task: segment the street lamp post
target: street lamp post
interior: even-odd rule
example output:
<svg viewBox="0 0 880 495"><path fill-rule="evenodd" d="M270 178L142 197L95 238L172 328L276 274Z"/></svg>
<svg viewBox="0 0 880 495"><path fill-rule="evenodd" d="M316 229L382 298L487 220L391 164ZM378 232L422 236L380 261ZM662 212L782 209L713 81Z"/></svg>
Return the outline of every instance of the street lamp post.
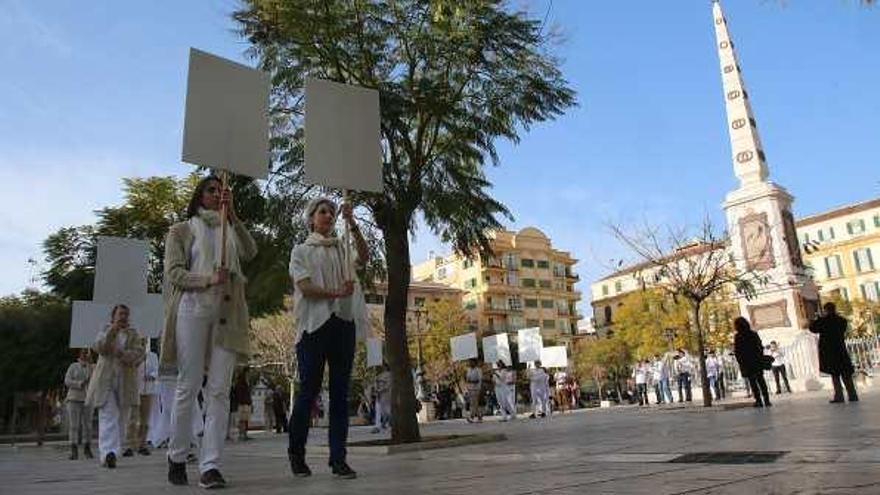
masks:
<svg viewBox="0 0 880 495"><path fill-rule="evenodd" d="M673 343L675 335L675 330L672 328L666 328L664 331L665 338L666 338L668 343L669 349L671 353L674 349Z"/></svg>

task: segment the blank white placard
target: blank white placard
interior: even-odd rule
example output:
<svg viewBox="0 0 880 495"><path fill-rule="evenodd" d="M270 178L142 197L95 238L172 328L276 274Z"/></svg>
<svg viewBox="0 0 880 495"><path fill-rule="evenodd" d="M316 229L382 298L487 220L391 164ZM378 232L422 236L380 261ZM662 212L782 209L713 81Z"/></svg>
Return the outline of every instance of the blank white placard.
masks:
<svg viewBox="0 0 880 495"><path fill-rule="evenodd" d="M380 127L379 93L375 90L318 79L308 79L306 83L305 126L305 179L312 183L343 189L378 192L383 191Z"/></svg>
<svg viewBox="0 0 880 495"><path fill-rule="evenodd" d="M506 333L502 333L485 337L482 340L484 358L484 362L494 365L500 360L509 366L512 362L508 336Z"/></svg>
<svg viewBox="0 0 880 495"><path fill-rule="evenodd" d="M543 344L540 328L528 328L519 330L518 331L517 339L518 343L518 359L520 363L536 361L541 359L541 351Z"/></svg>
<svg viewBox="0 0 880 495"><path fill-rule="evenodd" d="M268 123L270 79L267 73L193 48L190 52L185 111L182 157L184 162L196 165L212 167L255 178L267 178L270 160Z"/></svg>
<svg viewBox="0 0 880 495"><path fill-rule="evenodd" d="M467 334L451 338L450 340L452 359L454 361L460 361L478 358L478 353L476 333Z"/></svg>
<svg viewBox="0 0 880 495"><path fill-rule="evenodd" d="M147 304L147 286L149 245L145 240L103 236L98 238L96 269L94 284L93 301L98 303L115 304L124 304L131 307L138 306L143 306Z"/></svg>
<svg viewBox="0 0 880 495"><path fill-rule="evenodd" d="M137 306L130 309L131 313L130 317L131 325L137 329L141 335L150 338L159 338L163 331L165 314L164 307L164 299L162 294L148 294L146 304L142 306Z"/></svg>
<svg viewBox="0 0 880 495"><path fill-rule="evenodd" d="M87 348L91 347L95 344L95 340L100 329L109 324L111 319L112 304L105 304L88 301L74 301L72 305L72 312L70 338L70 348Z"/></svg>
<svg viewBox="0 0 880 495"><path fill-rule="evenodd" d="M567 354L567 350L565 346L557 346L551 347L542 348L541 353L541 362L542 366L550 368L566 368L568 365Z"/></svg>
<svg viewBox="0 0 880 495"><path fill-rule="evenodd" d="M371 337L366 339L367 359L367 367L375 367L383 365L383 341L380 339Z"/></svg>

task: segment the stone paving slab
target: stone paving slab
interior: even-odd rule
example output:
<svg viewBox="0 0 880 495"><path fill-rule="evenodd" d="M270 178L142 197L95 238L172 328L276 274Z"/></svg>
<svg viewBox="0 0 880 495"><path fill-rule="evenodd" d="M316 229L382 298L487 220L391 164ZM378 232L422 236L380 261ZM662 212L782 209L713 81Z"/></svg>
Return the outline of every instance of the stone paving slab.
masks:
<svg viewBox="0 0 880 495"><path fill-rule="evenodd" d="M544 494L650 494L654 495L709 494L880 494L880 392L866 389L859 404L829 405L824 394L806 394L781 398L772 409L737 408L690 414L690 410L666 411L661 408L616 408L558 415L542 420L523 420L507 423L489 421L473 425L456 421L435 423L422 427L425 435L475 434L506 435L506 442L379 456L349 452L349 462L360 473L357 480L333 480L326 465L326 454L313 447L307 456L315 476L303 480L290 477L286 459L286 435L256 433L254 441L228 444L223 472L231 484L224 493L290 494L404 494L521 495ZM198 493L195 466L189 466L190 488L167 485L164 456L158 451L149 457L121 458L117 470L100 469L95 461L68 461L64 445L0 447L0 493L18 495L72 493L125 494ZM674 464L667 462L681 454L713 451L788 451L775 463L742 465ZM366 427L354 427L351 441L377 439ZM315 429L311 444L326 443L326 430Z"/></svg>

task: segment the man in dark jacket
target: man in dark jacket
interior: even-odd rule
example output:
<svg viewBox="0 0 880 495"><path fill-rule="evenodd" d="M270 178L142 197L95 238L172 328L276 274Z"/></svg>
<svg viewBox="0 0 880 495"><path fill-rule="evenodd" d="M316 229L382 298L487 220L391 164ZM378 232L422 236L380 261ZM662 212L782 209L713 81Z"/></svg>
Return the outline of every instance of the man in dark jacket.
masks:
<svg viewBox="0 0 880 495"><path fill-rule="evenodd" d="M820 366L820 371L830 375L834 389L834 398L829 402L834 403L840 403L844 402L842 382L845 387L850 402L858 401L858 396L853 381L854 368L847 350L845 342L845 336L848 323L846 319L838 315L834 303L828 302L823 306L824 315L818 318L811 323L809 328L811 332L819 334L819 342L818 346Z"/></svg>
<svg viewBox="0 0 880 495"><path fill-rule="evenodd" d="M754 407L771 407L768 389L764 376L764 359L763 346L759 335L751 329L749 322L744 317L739 317L734 320L734 326L736 331L734 343L734 350L737 361L740 367L742 376L747 379L755 399Z"/></svg>

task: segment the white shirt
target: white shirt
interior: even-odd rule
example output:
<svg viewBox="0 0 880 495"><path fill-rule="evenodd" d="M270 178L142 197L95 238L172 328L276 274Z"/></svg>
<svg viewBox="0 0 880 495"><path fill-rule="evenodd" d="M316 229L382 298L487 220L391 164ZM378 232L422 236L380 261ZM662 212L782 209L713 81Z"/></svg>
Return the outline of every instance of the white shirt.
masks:
<svg viewBox="0 0 880 495"><path fill-rule="evenodd" d="M685 353L682 357L678 359L677 363L678 373L692 373L694 365L691 357L689 354Z"/></svg>
<svg viewBox="0 0 880 495"><path fill-rule="evenodd" d="M341 283L341 276L333 271L342 266L341 249L335 246L310 245L305 243L296 246L292 249L289 265L289 273L295 284L307 278L315 285L326 290L341 290L341 285L337 287L337 283ZM338 318L348 321L353 321L352 310L352 297L327 299L305 298L301 290L294 288L294 307L297 336L294 342L299 342L303 334L315 332L335 314Z"/></svg>
<svg viewBox="0 0 880 495"><path fill-rule="evenodd" d="M666 364L661 358L653 362L653 373L655 381L660 381L664 380L668 378L668 372Z"/></svg>
<svg viewBox="0 0 880 495"><path fill-rule="evenodd" d="M719 361L716 357L708 356L706 359L706 368L707 376L712 377L717 377L719 373L720 365Z"/></svg>
<svg viewBox="0 0 880 495"><path fill-rule="evenodd" d="M219 306L221 286L213 286L203 290L196 290L184 291L181 297L178 309L178 314L185 314L200 317L207 317L215 315ZM194 267L199 266L204 257L210 259L215 257L213 252L207 253L200 252L200 242L193 242L189 256L189 266ZM217 227L212 227L204 223L205 232L212 237L217 235ZM208 246L214 246L210 243L207 243Z"/></svg>
<svg viewBox="0 0 880 495"><path fill-rule="evenodd" d="M539 368L532 368L529 372L530 384L533 388L538 388L550 385L549 384L549 376L543 369Z"/></svg>
<svg viewBox="0 0 880 495"><path fill-rule="evenodd" d="M646 367L640 364L636 366L633 372L635 379L636 384L646 384L647 380L647 371Z"/></svg>
<svg viewBox="0 0 880 495"><path fill-rule="evenodd" d="M784 355L781 350L777 349L776 351L771 351L770 355L773 357L772 367L781 367L785 365L784 359Z"/></svg>

